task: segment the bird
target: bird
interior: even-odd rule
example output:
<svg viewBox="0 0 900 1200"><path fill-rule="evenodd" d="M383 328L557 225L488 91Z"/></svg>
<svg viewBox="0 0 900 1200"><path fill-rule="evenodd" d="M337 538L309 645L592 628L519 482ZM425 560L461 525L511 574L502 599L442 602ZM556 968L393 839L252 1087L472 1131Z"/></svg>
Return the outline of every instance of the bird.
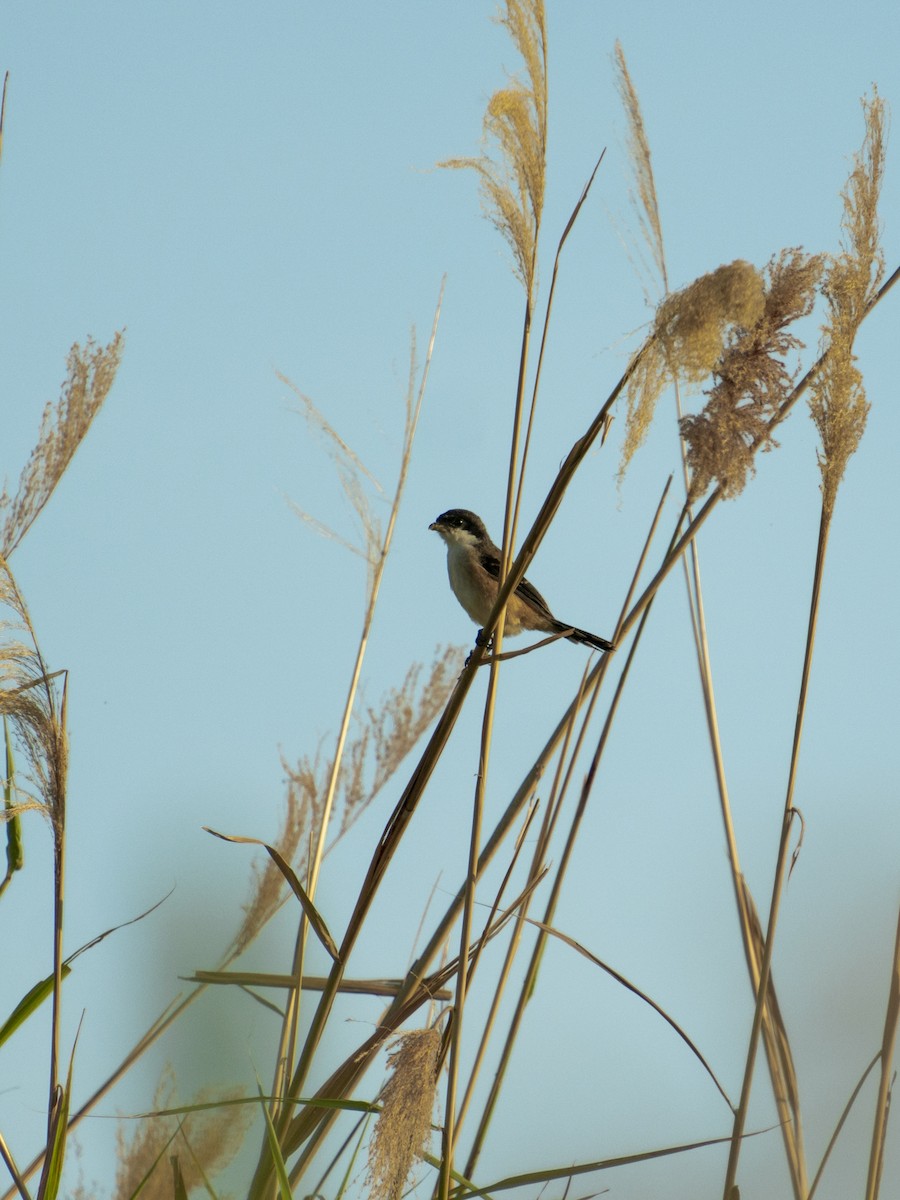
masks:
<svg viewBox="0 0 900 1200"><path fill-rule="evenodd" d="M501 551L491 539L483 522L474 512L464 509L449 509L429 525L429 530L437 532L447 545L447 568L451 587L458 601L473 621L482 627L486 622L497 596L499 585ZM556 619L540 592L524 577L508 599L504 629L506 635L514 636L524 631L536 631L563 635L571 642L587 645L607 653L614 648L610 641Z"/></svg>

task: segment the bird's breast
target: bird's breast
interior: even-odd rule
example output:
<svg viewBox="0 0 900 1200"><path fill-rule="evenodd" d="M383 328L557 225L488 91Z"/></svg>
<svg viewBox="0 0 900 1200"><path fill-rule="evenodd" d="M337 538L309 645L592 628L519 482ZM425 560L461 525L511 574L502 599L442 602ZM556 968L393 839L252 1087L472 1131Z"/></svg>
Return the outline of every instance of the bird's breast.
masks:
<svg viewBox="0 0 900 1200"><path fill-rule="evenodd" d="M496 593L496 582L487 574L467 548L450 545L448 549L447 565L450 584L460 604L475 623L482 625L489 615Z"/></svg>

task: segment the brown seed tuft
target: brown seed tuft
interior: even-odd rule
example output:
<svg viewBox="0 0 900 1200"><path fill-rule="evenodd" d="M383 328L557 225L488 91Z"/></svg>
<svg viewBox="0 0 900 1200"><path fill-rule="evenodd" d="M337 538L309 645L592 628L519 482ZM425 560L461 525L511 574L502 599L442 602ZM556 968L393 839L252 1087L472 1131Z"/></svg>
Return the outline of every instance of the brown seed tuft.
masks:
<svg viewBox="0 0 900 1200"><path fill-rule="evenodd" d="M752 324L737 323L730 332L724 350L713 371L714 386L706 392L707 402L701 413L681 419L681 433L688 445L687 460L691 475L689 500L696 500L715 482L727 498L739 494L753 470L754 455L759 449L768 450L776 445L771 433L771 421L790 392L794 377L785 364L785 355L802 344L786 327L811 311L823 263L823 256L807 256L797 248L784 250L770 261L764 273L764 291L761 308Z"/></svg>
<svg viewBox="0 0 900 1200"><path fill-rule="evenodd" d="M382 1108L370 1141L368 1178L372 1200L398 1200L411 1171L427 1150L431 1129L441 1037L435 1027L401 1034L392 1044L394 1048L388 1056L388 1067L392 1072L381 1093Z"/></svg>
<svg viewBox="0 0 900 1200"><path fill-rule="evenodd" d="M731 329L744 327L757 321L765 305L764 282L756 268L740 259L702 276L681 290L668 295L658 307L650 336L630 378L627 393L626 433L619 473L621 477L634 454L646 438L658 398L669 379L677 378L694 385L708 375L722 354L726 333Z"/></svg>
<svg viewBox="0 0 900 1200"><path fill-rule="evenodd" d="M140 1190L141 1200L170 1200L172 1193L171 1171L167 1160L177 1158L187 1190L207 1183L206 1177L224 1168L238 1151L254 1114L254 1105L246 1104L189 1113L179 1118L172 1116L147 1117L137 1122L129 1138L121 1126L117 1134L118 1162L113 1200L127 1200ZM163 1072L154 1097L154 1109L172 1108L175 1101L175 1078L170 1066ZM209 1102L211 1095L205 1091L198 1094L194 1101L197 1105ZM229 1091L219 1096L220 1100L237 1099L238 1091Z"/></svg>
<svg viewBox="0 0 900 1200"><path fill-rule="evenodd" d="M7 558L18 545L50 497L108 394L113 382L121 359L123 335L118 332L107 347L98 346L89 338L83 347L76 343L71 348L67 362L67 374L58 403L46 405L37 443L22 473L16 495L12 500L4 493L0 500L0 510L7 509L0 535L0 553Z"/></svg>

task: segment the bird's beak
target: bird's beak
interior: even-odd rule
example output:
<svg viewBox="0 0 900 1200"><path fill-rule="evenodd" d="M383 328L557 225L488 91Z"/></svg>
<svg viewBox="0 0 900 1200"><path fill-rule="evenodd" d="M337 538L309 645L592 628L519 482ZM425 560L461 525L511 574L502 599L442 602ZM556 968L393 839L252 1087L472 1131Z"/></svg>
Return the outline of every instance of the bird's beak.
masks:
<svg viewBox="0 0 900 1200"><path fill-rule="evenodd" d="M438 531L438 526L437 522L432 522L427 528L431 531Z"/></svg>

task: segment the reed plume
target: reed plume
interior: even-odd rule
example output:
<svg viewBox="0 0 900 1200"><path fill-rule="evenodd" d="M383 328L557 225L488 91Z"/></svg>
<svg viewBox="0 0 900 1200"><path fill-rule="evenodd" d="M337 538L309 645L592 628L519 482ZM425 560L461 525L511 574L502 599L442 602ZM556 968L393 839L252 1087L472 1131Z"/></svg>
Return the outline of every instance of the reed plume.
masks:
<svg viewBox="0 0 900 1200"><path fill-rule="evenodd" d="M515 272L531 300L535 289L537 243L544 201L547 140L547 48L546 19L543 0L507 0L504 12L497 18L506 28L525 65L525 79L511 75L507 87L499 89L490 97L483 121L483 143L496 144L497 152L493 157L486 148L480 156L446 159L439 166L452 169L473 169L479 176L485 213L512 250Z"/></svg>

